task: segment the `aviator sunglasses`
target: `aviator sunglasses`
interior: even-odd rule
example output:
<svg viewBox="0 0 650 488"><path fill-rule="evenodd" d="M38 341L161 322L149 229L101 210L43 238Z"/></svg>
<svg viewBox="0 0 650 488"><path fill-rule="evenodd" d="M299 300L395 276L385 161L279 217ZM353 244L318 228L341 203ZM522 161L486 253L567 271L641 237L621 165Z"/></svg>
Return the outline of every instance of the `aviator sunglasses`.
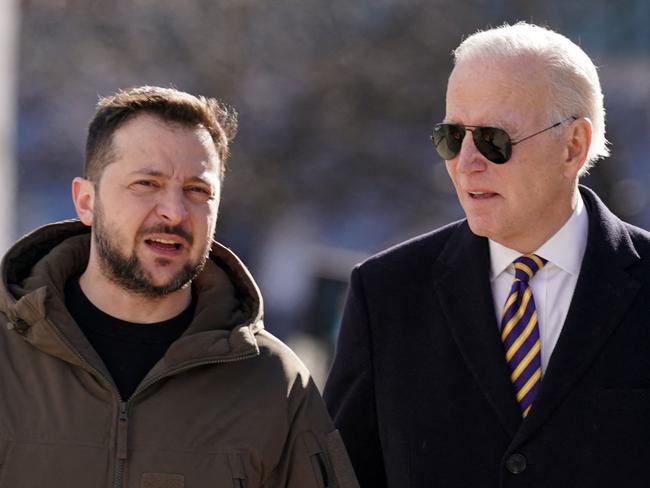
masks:
<svg viewBox="0 0 650 488"><path fill-rule="evenodd" d="M466 131L472 132L472 139L478 151L490 161L496 164L503 164L510 159L513 146L561 125L570 120L576 120L577 116L572 116L526 137L513 142L507 132L501 128L484 126L477 126L447 123L439 123L434 126L431 138L438 153L444 160L451 160L459 154Z"/></svg>

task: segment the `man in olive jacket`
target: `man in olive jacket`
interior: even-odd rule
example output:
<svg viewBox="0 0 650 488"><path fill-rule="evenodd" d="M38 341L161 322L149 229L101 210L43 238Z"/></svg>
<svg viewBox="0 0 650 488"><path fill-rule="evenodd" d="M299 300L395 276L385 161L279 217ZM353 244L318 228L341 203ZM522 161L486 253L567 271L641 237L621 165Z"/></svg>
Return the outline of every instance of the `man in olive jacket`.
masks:
<svg viewBox="0 0 650 488"><path fill-rule="evenodd" d="M290 350L263 329L261 295L250 274L234 254L213 240L224 164L235 127L235 116L216 101L164 88L140 87L101 100L88 132L85 177L74 179L71 189L79 220L48 225L21 239L2 260L0 356L0 487L28 487L73 488L358 487L341 442L307 370Z"/></svg>

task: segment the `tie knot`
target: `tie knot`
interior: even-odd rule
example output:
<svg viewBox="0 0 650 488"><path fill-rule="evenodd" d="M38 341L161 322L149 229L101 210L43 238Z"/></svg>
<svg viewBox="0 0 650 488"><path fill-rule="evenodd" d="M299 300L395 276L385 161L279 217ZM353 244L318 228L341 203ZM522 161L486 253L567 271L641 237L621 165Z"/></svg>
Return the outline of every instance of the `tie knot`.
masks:
<svg viewBox="0 0 650 488"><path fill-rule="evenodd" d="M515 269L515 278L523 282L527 282L546 264L546 260L534 254L529 254L525 255L522 255L513 262Z"/></svg>

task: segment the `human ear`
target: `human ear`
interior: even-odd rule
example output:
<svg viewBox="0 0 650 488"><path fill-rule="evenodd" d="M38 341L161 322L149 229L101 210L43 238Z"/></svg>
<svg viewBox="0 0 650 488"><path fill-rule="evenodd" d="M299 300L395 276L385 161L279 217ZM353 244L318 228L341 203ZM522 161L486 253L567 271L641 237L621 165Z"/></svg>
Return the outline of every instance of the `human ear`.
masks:
<svg viewBox="0 0 650 488"><path fill-rule="evenodd" d="M586 162L592 138L592 124L590 119L585 117L581 117L571 123L568 132L566 143L565 176L569 178L576 178L582 168Z"/></svg>
<svg viewBox="0 0 650 488"><path fill-rule="evenodd" d="M79 177L75 177L72 182L72 197L76 212L81 222L88 226L91 226L93 221L94 204L95 196L95 185L89 180Z"/></svg>

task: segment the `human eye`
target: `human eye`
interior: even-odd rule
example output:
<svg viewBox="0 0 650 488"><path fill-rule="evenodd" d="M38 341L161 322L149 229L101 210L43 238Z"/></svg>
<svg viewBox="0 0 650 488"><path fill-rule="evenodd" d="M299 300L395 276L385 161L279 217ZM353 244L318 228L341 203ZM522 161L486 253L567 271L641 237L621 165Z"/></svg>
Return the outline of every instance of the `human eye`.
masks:
<svg viewBox="0 0 650 488"><path fill-rule="evenodd" d="M190 192L195 193L211 194L211 191L207 188L200 186L190 186L185 189Z"/></svg>
<svg viewBox="0 0 650 488"><path fill-rule="evenodd" d="M156 189L160 186L156 180L148 179L138 179L131 183L130 187L135 190L142 191L152 191Z"/></svg>
<svg viewBox="0 0 650 488"><path fill-rule="evenodd" d="M193 199L202 201L206 201L212 198L213 194L212 190L210 188L200 185L190 185L185 188L185 190Z"/></svg>
<svg viewBox="0 0 650 488"><path fill-rule="evenodd" d="M209 195L210 191L207 188L200 186L190 186L188 189L189 191L203 193L208 193Z"/></svg>

